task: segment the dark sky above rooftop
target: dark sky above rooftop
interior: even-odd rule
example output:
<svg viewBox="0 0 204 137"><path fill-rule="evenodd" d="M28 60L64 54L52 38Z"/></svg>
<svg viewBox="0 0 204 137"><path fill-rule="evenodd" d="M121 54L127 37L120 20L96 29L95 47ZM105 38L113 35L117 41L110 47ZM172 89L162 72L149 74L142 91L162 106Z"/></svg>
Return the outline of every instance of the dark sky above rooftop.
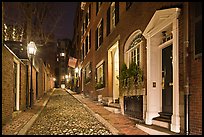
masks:
<svg viewBox="0 0 204 137"><path fill-rule="evenodd" d="M74 21L77 5L80 3L78 2L47 2L49 3L56 7L59 11L60 13L61 11L62 16L56 26L54 33L57 39L61 39L66 38L72 39L74 30L73 21ZM4 2L5 4L5 13L6 13L8 18L13 22L15 22L15 20L20 20L20 16L19 18L18 13L17 2ZM54 10L53 12L55 12Z"/></svg>

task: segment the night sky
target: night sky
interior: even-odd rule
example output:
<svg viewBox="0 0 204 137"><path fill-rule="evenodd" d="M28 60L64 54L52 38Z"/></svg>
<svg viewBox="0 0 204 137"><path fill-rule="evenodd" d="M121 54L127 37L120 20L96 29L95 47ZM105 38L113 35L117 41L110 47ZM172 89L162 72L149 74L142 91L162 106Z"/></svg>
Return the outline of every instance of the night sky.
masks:
<svg viewBox="0 0 204 137"><path fill-rule="evenodd" d="M62 9L61 11L63 12L63 16L58 24L59 24L56 29L56 33L55 34L57 38L68 38L72 39L73 35L74 28L73 27L73 23L75 15L76 9L78 3L76 2L60 2L56 3L56 6L58 6Z"/></svg>
<svg viewBox="0 0 204 137"><path fill-rule="evenodd" d="M55 30L54 33L57 39L61 39L66 38L72 39L73 37L74 28L73 27L73 23L75 16L77 5L80 2L48 2L53 5L58 9L60 9L60 12L62 12L62 17L59 21ZM20 20L18 14L18 9L16 5L17 2L5 2L5 13L9 19L10 20L13 22L15 20ZM54 10L53 12L55 12Z"/></svg>

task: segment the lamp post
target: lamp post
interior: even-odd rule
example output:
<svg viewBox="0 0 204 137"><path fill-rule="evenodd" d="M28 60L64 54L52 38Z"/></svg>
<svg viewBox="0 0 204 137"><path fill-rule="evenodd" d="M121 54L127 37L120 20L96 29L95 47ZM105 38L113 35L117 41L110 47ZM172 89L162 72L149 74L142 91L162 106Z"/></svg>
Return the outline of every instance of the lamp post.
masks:
<svg viewBox="0 0 204 137"><path fill-rule="evenodd" d="M33 103L33 93L34 95L33 90L33 86L32 77L32 73L33 59L34 54L35 55L37 48L34 42L32 40L27 46L27 52L29 57L30 57L31 71L30 87L30 106L32 109Z"/></svg>

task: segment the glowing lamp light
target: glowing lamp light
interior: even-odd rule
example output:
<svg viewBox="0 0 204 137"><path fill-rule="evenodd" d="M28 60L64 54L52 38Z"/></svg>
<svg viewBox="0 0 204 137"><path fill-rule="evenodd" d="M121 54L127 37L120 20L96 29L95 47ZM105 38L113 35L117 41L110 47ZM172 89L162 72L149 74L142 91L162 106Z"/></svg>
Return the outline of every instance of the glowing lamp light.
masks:
<svg viewBox="0 0 204 137"><path fill-rule="evenodd" d="M35 55L36 53L37 48L34 42L32 41L28 44L27 49L28 55Z"/></svg>

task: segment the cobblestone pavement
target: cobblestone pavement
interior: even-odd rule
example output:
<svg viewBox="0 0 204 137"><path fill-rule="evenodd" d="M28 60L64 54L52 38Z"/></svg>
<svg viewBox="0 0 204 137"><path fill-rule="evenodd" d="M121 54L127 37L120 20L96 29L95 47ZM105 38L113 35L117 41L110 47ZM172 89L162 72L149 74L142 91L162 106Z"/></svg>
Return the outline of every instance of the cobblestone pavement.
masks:
<svg viewBox="0 0 204 137"><path fill-rule="evenodd" d="M89 112L85 107L72 96L65 91L66 90L56 89L50 98L46 106L30 129L28 130L27 134L30 135L111 135L112 133Z"/></svg>

